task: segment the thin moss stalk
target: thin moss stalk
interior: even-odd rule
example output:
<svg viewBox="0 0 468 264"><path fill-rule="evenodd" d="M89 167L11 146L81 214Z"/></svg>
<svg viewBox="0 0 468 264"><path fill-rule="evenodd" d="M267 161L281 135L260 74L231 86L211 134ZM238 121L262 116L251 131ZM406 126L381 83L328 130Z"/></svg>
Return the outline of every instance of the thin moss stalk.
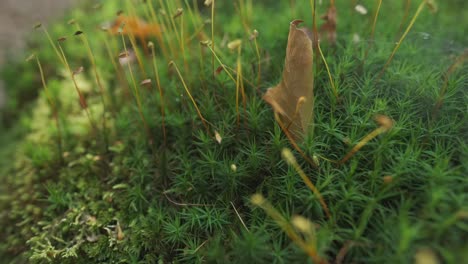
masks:
<svg viewBox="0 0 468 264"><path fill-rule="evenodd" d="M162 121L162 128L164 144L166 147L167 143L167 138L165 124L165 99L164 92L161 86L159 72L156 56L155 52L154 45L151 41L148 45L148 46L151 50L152 58L152 65L156 82L160 97L160 105Z"/></svg>
<svg viewBox="0 0 468 264"><path fill-rule="evenodd" d="M380 125L380 126L367 135L348 152L338 163L340 165L344 163L348 160L371 140L379 135L388 131L394 126L393 121L388 117L383 115L379 115L375 117L376 122Z"/></svg>
<svg viewBox="0 0 468 264"><path fill-rule="evenodd" d="M329 80L335 100L338 100L339 95L337 90L331 73L327 62L320 47L320 41L317 41L317 50L318 50L324 64L325 65Z"/></svg>
<svg viewBox="0 0 468 264"><path fill-rule="evenodd" d="M414 15L405 31L398 41L390 56L389 57L386 62L382 69L377 76L376 81L376 83L380 79L385 72L388 67L393 60L394 57L396 53L400 47L403 41L413 26L422 11L427 4L430 9L434 9L433 8L431 0L423 0L418 7Z"/></svg>
<svg viewBox="0 0 468 264"><path fill-rule="evenodd" d="M81 30L79 23L75 21L75 26L76 24L77 31L75 35L79 36L83 43L87 51L87 54L92 66L93 71L96 83L99 88L99 92L101 100L103 106L102 123L102 127L105 146L106 151L108 149L109 143L106 120L107 107L106 98L106 93L102 83L100 75L96 64L96 60L88 41L86 35Z"/></svg>
<svg viewBox="0 0 468 264"><path fill-rule="evenodd" d="M134 94L137 104L139 114L142 121L144 125L148 138L152 145L153 141L152 136L147 122L143 112L143 108L141 100L141 98L138 86L137 86L131 65L131 63L127 63L128 68L133 86L133 90ZM127 57L129 54L127 47L125 43L125 39L122 33L120 33L122 41L124 48L124 52L123 57Z"/></svg>
<svg viewBox="0 0 468 264"><path fill-rule="evenodd" d="M467 59L468 61L468 49L466 49L464 53L457 57L456 59L443 76L443 83L442 88L441 88L435 105L432 111L432 120L435 120L439 111L442 106L446 92L447 92L449 80L450 77L457 68L464 64Z"/></svg>
<svg viewBox="0 0 468 264"><path fill-rule="evenodd" d="M323 197L319 191L316 187L310 180L297 162L294 156L290 150L286 148L282 150L282 156L285 161L294 168L306 185L317 197L328 219L331 219L331 215L327 205Z"/></svg>
<svg viewBox="0 0 468 264"><path fill-rule="evenodd" d="M194 107L203 124L206 129L207 133L211 134L208 124L207 120L205 119L200 110L186 83L177 65L174 61L172 61L168 64L174 67L186 92L190 99L193 104Z"/></svg>
<svg viewBox="0 0 468 264"><path fill-rule="evenodd" d="M379 0L376 11L374 15L374 17L371 31L369 41L369 45L366 50L363 60L363 64L364 63L367 58L372 47L374 43L375 35L375 31L382 4L382 0Z"/></svg>
<svg viewBox="0 0 468 264"><path fill-rule="evenodd" d="M52 113L57 131L57 153L58 159L62 165L63 163L63 154L62 137L62 133L60 125L58 116L59 114L57 105L52 98L52 96L48 88L43 69L42 64L41 64L38 56L34 54L30 58L34 57L35 59L40 73L41 79L42 84ZM29 57L28 60L30 60Z"/></svg>
<svg viewBox="0 0 468 264"><path fill-rule="evenodd" d="M92 128L97 135L98 129L92 117L86 101L86 99L83 94L76 81L75 74L75 73L70 67L68 61L61 45L60 42L65 41L65 38L61 37L63 38L59 38L58 43L58 47L61 55L63 59L64 64L66 68L69 73L78 96L80 105L85 112Z"/></svg>
<svg viewBox="0 0 468 264"><path fill-rule="evenodd" d="M108 40L107 36L103 36L103 41L106 48L107 53L108 57L112 64L116 75L119 82L124 91L125 97L124 95L124 99L130 97L130 88L124 76L124 74L121 67L116 60L115 55L117 52L116 50L112 48Z"/></svg>
<svg viewBox="0 0 468 264"><path fill-rule="evenodd" d="M302 238L295 230L293 226L286 218L282 216L280 212L273 207L261 194L256 194L251 197L251 201L254 205L258 206L264 210L276 223L286 234L290 239L310 256L314 263L318 263L323 264L328 263L327 261L318 255L317 249L310 245L305 242Z"/></svg>
<svg viewBox="0 0 468 264"><path fill-rule="evenodd" d="M401 37L401 31L403 30L404 24L405 24L407 19L409 15L409 13L411 6L411 0L406 0L406 3L404 9L404 14L401 20L398 31L397 30L396 38L394 39L399 40L397 39Z"/></svg>
<svg viewBox="0 0 468 264"><path fill-rule="evenodd" d="M65 65L64 59L58 49L51 37L46 27L40 23L36 25L35 24L35 29L42 29L46 36L49 42L57 56L62 64Z"/></svg>

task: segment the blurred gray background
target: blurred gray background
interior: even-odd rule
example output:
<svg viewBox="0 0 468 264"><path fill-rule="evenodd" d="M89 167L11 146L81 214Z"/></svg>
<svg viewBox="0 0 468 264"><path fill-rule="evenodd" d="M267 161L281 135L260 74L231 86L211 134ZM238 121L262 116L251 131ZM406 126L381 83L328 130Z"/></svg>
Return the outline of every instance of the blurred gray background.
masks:
<svg viewBox="0 0 468 264"><path fill-rule="evenodd" d="M20 56L24 48L23 39L25 35L31 32L33 25L40 21L44 23L51 21L54 17L58 17L62 16L65 9L71 6L72 3L80 0L0 0L0 69L7 66L5 64L5 54ZM0 79L0 110L6 102L5 93L5 83ZM20 72L18 76L20 79Z"/></svg>

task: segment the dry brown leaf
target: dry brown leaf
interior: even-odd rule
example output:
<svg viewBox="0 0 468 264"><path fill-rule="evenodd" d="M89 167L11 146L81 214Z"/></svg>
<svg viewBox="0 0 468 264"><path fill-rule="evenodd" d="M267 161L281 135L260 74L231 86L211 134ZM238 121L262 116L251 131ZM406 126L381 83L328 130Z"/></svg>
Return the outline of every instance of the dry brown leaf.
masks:
<svg viewBox="0 0 468 264"><path fill-rule="evenodd" d="M306 28L300 28L296 27L303 21L299 20L293 20L290 24L287 49L282 81L278 85L273 88L268 89L263 98L268 103L273 107L274 111L278 113L282 122L287 128L290 133L296 140L303 138L312 122L314 100L313 95L313 53L311 36Z"/></svg>
<svg viewBox="0 0 468 264"><path fill-rule="evenodd" d="M336 40L337 15L336 8L334 4L331 4L326 14L324 14L321 18L326 21L325 22L320 28L320 32L321 34L326 33L327 38L328 40L331 44L335 44Z"/></svg>
<svg viewBox="0 0 468 264"><path fill-rule="evenodd" d="M113 23L109 30L110 33L117 35L121 33L125 35L132 35L139 38L144 39L153 36L157 36L157 37L161 36L162 32L160 26L156 24L150 24L143 20L138 17L130 16L119 15Z"/></svg>

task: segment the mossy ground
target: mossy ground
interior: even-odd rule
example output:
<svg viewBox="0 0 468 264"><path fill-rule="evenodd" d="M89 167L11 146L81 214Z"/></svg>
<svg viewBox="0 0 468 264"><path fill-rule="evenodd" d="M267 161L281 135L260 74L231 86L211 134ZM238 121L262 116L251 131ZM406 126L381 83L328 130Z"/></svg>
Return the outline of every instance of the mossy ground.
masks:
<svg viewBox="0 0 468 264"><path fill-rule="evenodd" d="M3 73L9 84L10 104L2 115L2 132L0 136L0 210L0 257L8 263L167 263L217 262L222 263L306 263L311 261L265 212L250 202L251 194L261 193L288 219L294 215L303 215L315 224L318 255L331 262L347 248L344 262L395 263L413 262L416 255L432 256L446 263L458 263L467 258L467 232L468 114L467 66L460 66L450 75L442 106L436 116L432 113L444 86L444 74L467 45L466 28L468 16L463 1L440 1L436 15L425 9L381 79L375 79L395 45L406 1L384 1L368 57L364 60L377 1L358 1L369 9L369 15L359 15L350 1L338 1L338 39L335 47L322 40L322 48L339 94L339 99L334 98L324 64L317 58L315 87L314 130L299 146L307 155L318 159L319 169L314 168L296 153L301 166L320 191L333 215L328 219L315 196L281 157L281 149L292 146L274 119L272 109L260 98L266 89L276 84L281 77L290 20L299 18L312 25L311 9L307 0L290 7L291 1L254 1L251 9L248 1L215 1L215 51L228 69L213 77L212 54L191 35L201 27L206 39L211 38L210 8L186 1L127 1L121 6L106 0L99 9L91 1L66 16L79 22L93 51L104 90L104 105L87 52L74 25L59 23L49 29L53 39L68 36L62 45L73 70L83 65L86 70L75 78L85 96L94 126L82 110L73 84L42 31L36 32L31 46L42 62L49 92L59 111L61 152L57 143L58 131L34 61L10 65ZM119 36L112 36L98 29L103 22L113 20L118 10L152 20L148 2L152 3L159 17L164 17L159 10L166 11L168 29L163 35L168 54L164 56L155 38L157 67L164 96L160 96L150 56L143 56L143 71L136 63L131 66L136 82L135 87L125 65L118 74L113 66L124 47ZM363 137L378 126L372 120L377 113L387 115L395 121L393 129L371 141L346 163L338 166L328 160L339 160ZM231 52L224 44L238 38L242 39L242 70L245 88L245 103L236 108L236 81L236 70L237 52ZM260 51L261 81L258 87L258 59L254 42L248 38L254 28L259 31L257 42ZM180 72L206 123L198 115L176 69ZM172 23L169 18L180 6L185 12ZM316 13L325 13L329 1L323 1ZM420 3L412 0L412 7L405 26ZM153 79L150 88L138 85L145 78ZM216 131L222 137L221 144L214 139ZM353 42L357 33L362 41ZM180 38L186 39L185 45L180 45ZM160 114L163 102L165 115Z"/></svg>

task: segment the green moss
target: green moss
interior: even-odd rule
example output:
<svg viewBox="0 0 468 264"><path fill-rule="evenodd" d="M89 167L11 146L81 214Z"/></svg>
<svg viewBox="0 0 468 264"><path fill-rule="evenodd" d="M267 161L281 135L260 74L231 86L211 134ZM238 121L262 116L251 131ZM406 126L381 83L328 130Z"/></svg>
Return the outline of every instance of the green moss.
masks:
<svg viewBox="0 0 468 264"><path fill-rule="evenodd" d="M326 200L332 216L328 220L316 196L306 187L297 173L281 157L281 149L292 146L274 119L272 109L262 101L261 94L281 79L289 22L295 18L302 18L308 26L313 25L308 0L290 7L290 1L254 1L251 18L238 4L222 1L216 2L215 31L215 51L235 79L237 56L223 44L238 38L242 39L242 69L246 98L236 112L236 84L224 70L213 77L210 50L200 46L198 37L187 40L211 14L210 9L199 3L200 15L190 1L163 1L166 14L174 14L177 7L184 6L184 14L173 22L178 31L183 18L186 42L182 55L178 37L171 25L163 35L169 55L165 56L156 38L150 38L157 48L156 57L163 96L159 93L150 55L143 56L144 73L136 63L131 66L136 82L134 87L126 65L117 71L112 67L123 47L121 38L98 30L97 26L112 19L119 9L130 15L133 11L150 22L150 12L142 2L126 1L124 6L106 2L99 10L86 5L73 11L70 16L79 22L92 48L104 90L104 105L87 52L71 24L59 23L50 29L52 37L69 36L63 45L72 69L84 66L85 71L75 78L89 105L89 116L81 109L75 88L45 36L38 32L34 44L45 70L48 88L58 109L59 129L56 125L53 112L40 85L40 76L33 63L20 63L5 70L12 102L2 116L6 130L0 134L0 176L3 182L0 189L1 258L10 263L195 263L206 262L229 263L310 263L309 257L286 236L276 222L249 201L252 194L261 192L286 219L300 214L315 223L318 254L331 262L341 254L346 262L410 263L424 249L430 249L442 262L459 263L466 258L467 172L467 66L460 66L450 75L442 106L435 117L432 112L439 98L445 72L468 43L460 22L467 21L462 1L439 1L439 13L423 12L382 78L375 80L393 48L404 9L404 2L385 2L377 24L375 42L364 61L376 1L361 1L370 11L365 17L356 13L350 3L337 3L339 23L336 47L322 41L321 46L340 96L337 101L333 96L325 68L318 58L315 76L315 130L299 146L320 165L317 170L295 152L299 163ZM377 113L387 115L395 121L393 129L371 141L341 167L329 160L339 160L358 142L377 126L372 120ZM258 44L261 58L261 84L257 87L257 53L245 27L259 30ZM21 78L13 78L12 69L25 69ZM149 88L139 85L146 77L153 80ZM176 65L186 83L189 95L176 72ZM211 24L205 24L203 32L209 39ZM205 120L204 124L189 96L191 95ZM317 12L324 14L328 1L324 1ZM361 42L352 42L355 34L360 36ZM215 132L221 136L221 143L215 139ZM160 1L152 1L158 11ZM169 18L157 12L158 19ZM412 3L411 15L418 3ZM104 41L110 44L110 56ZM19 121L13 123L12 112ZM60 137L62 152L57 143Z"/></svg>

